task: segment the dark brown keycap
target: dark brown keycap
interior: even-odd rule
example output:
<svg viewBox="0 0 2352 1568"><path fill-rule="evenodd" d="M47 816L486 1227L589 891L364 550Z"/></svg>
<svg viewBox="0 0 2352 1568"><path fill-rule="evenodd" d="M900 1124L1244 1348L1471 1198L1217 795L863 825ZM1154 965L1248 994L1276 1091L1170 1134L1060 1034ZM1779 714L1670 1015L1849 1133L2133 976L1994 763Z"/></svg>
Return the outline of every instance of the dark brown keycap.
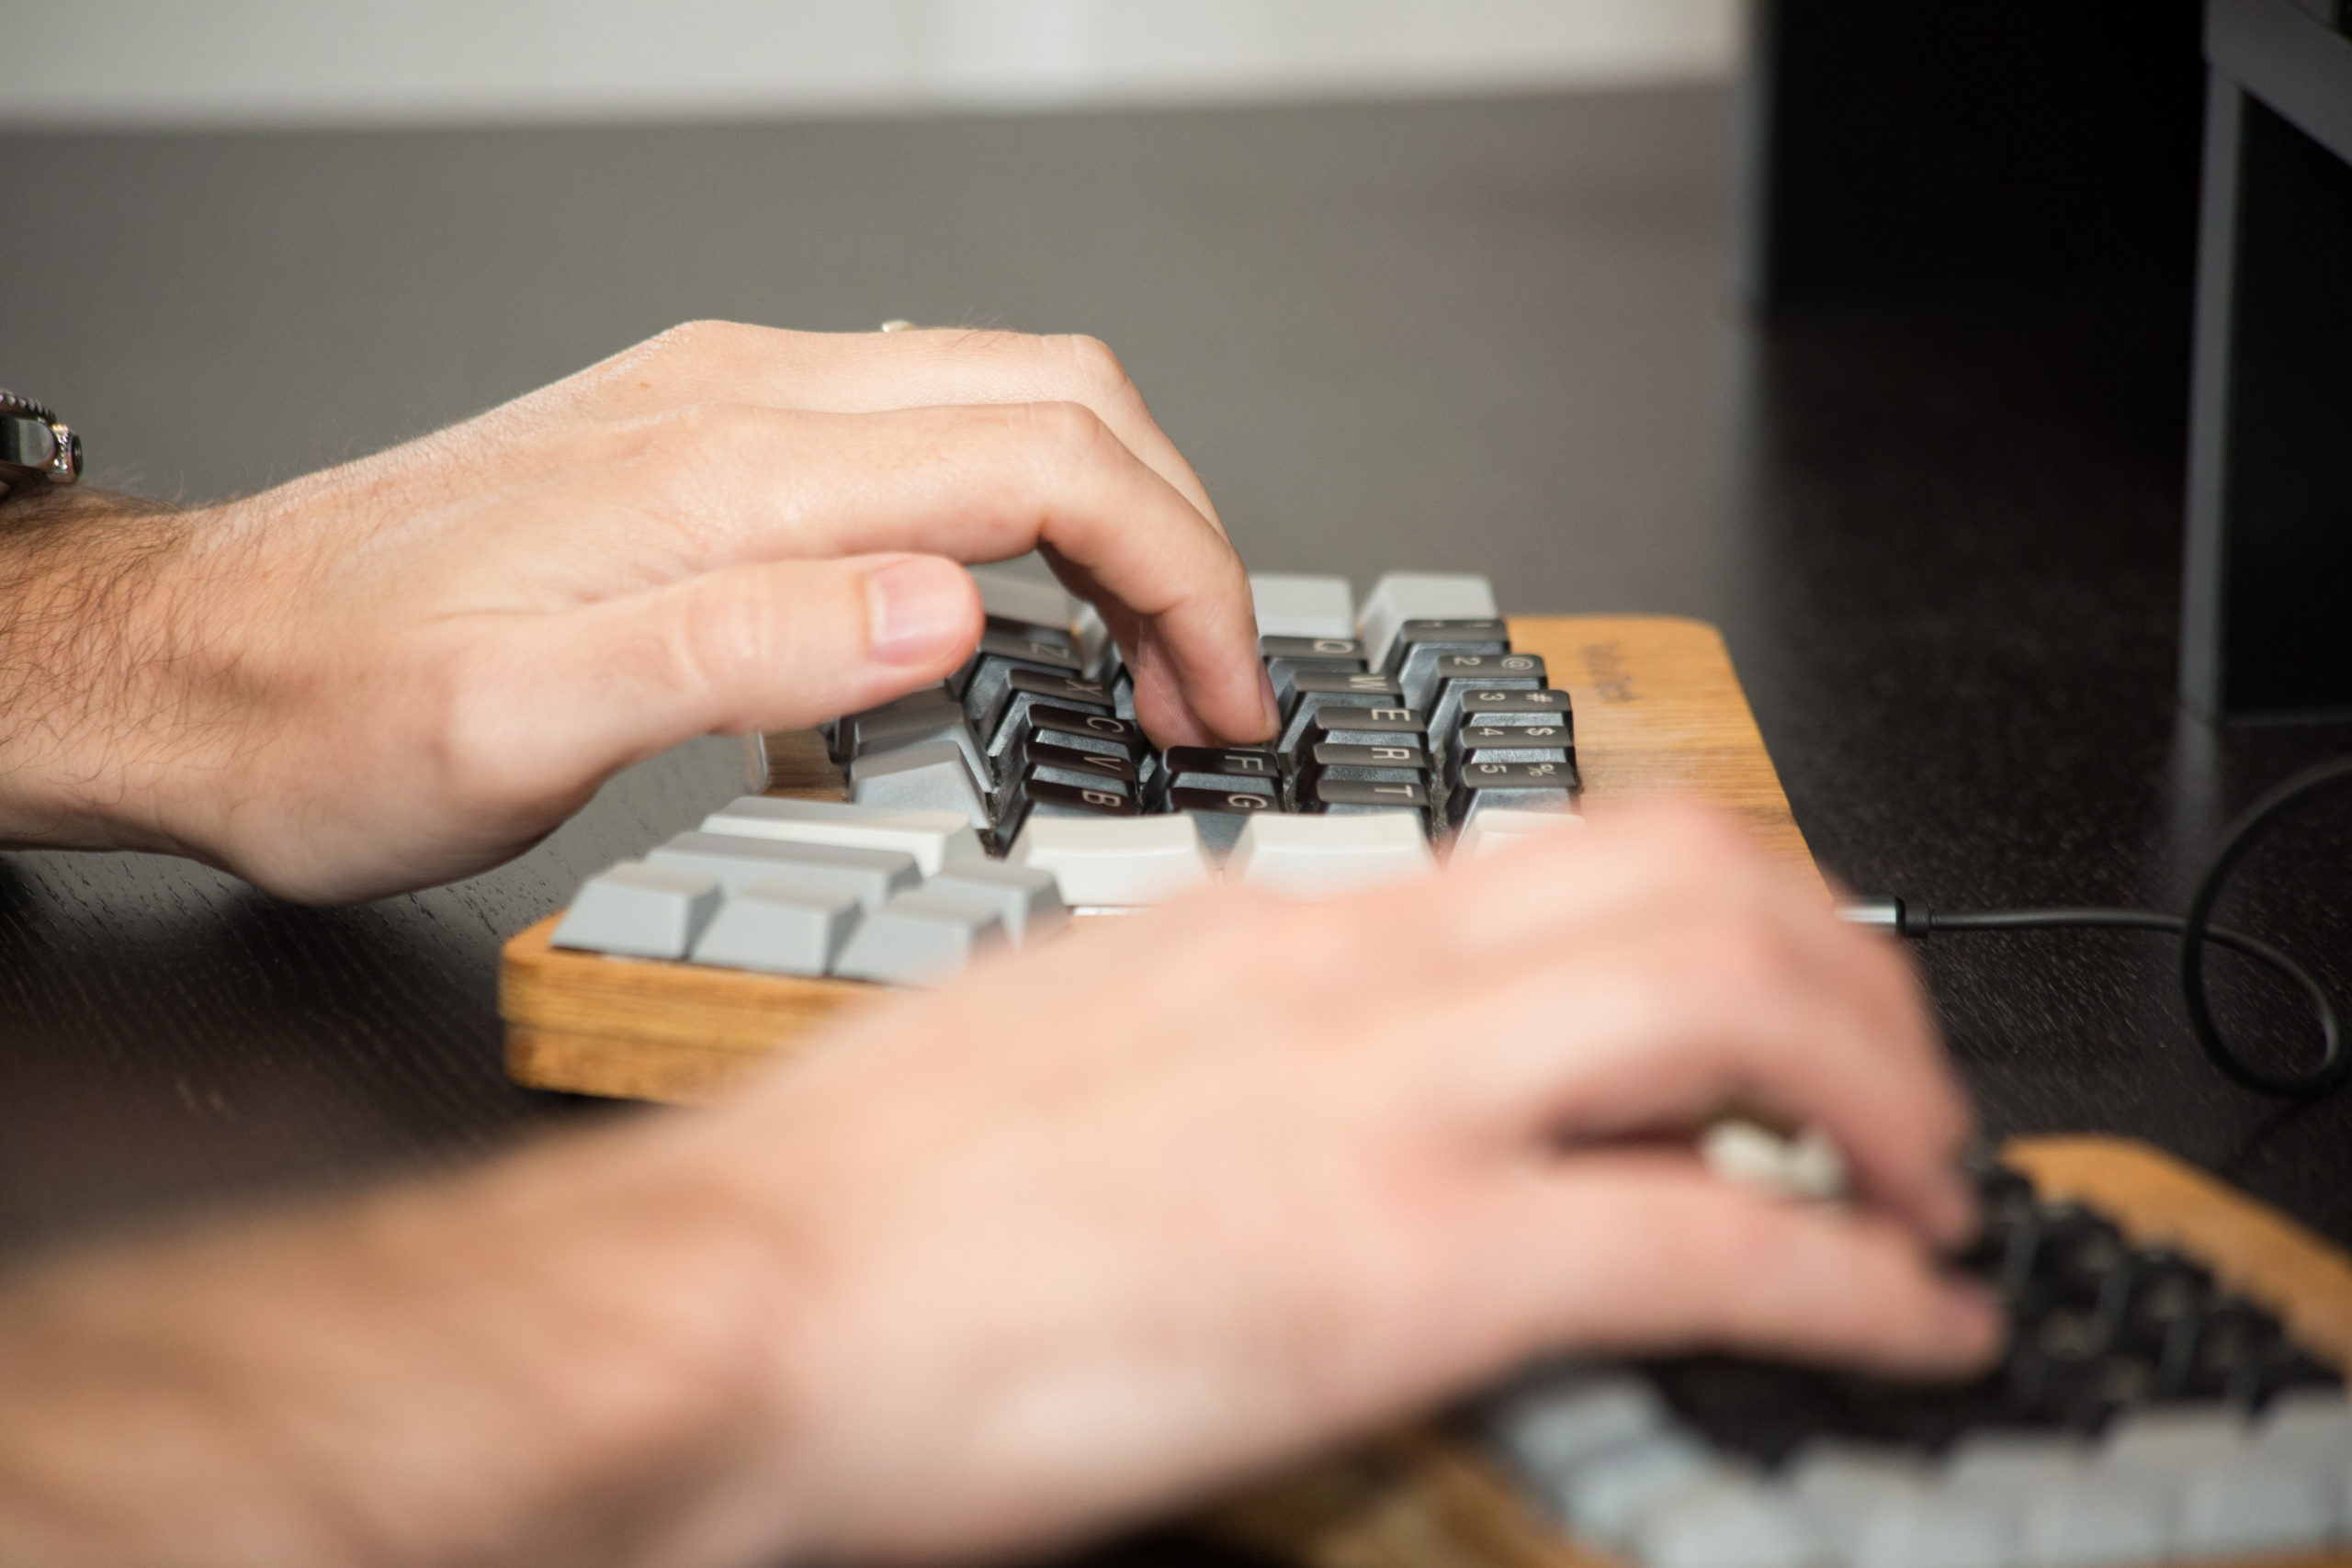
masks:
<svg viewBox="0 0 2352 1568"><path fill-rule="evenodd" d="M1045 706L1113 713L1114 705L1110 694L1097 684L1064 675L1014 666L1008 670L1002 690L986 723L979 727L992 761L1003 758L1023 740L1033 725L1031 711Z"/></svg>
<svg viewBox="0 0 2352 1568"><path fill-rule="evenodd" d="M1426 730L1419 716L1411 709L1399 707L1327 707L1311 714L1300 742L1306 748L1327 744L1411 744L1426 750ZM1288 755L1300 756L1298 749L1287 749Z"/></svg>
<svg viewBox="0 0 2352 1568"><path fill-rule="evenodd" d="M1417 783L1429 785L1430 770L1429 755L1421 747L1410 744L1371 745L1340 743L1327 743L1311 747L1302 759L1301 778L1308 780L1338 780L1377 783Z"/></svg>
<svg viewBox="0 0 2352 1568"><path fill-rule="evenodd" d="M1508 627L1500 619L1473 619L1443 620L1419 619L1404 621L1388 650L1384 671L1401 676L1417 664L1425 666L1443 653L1481 653L1502 654L1510 651Z"/></svg>
<svg viewBox="0 0 2352 1568"><path fill-rule="evenodd" d="M1429 826L1430 791L1419 783L1376 783L1324 779L1302 786L1299 805L1306 811L1341 815L1402 809L1414 810L1425 831Z"/></svg>
<svg viewBox="0 0 2352 1568"><path fill-rule="evenodd" d="M1134 761L1125 754L1065 747L1040 740L1035 730L1023 748L1024 761L1031 766L1054 770L1057 776L1066 774L1075 778L1105 778L1132 787L1139 776Z"/></svg>
<svg viewBox="0 0 2352 1568"><path fill-rule="evenodd" d="M1578 782L1573 769L1558 763L1481 763L1465 766L1448 797L1448 816L1457 824L1466 823L1476 811L1496 808L1539 810L1573 808Z"/></svg>
<svg viewBox="0 0 2352 1568"><path fill-rule="evenodd" d="M1439 656L1422 675L1418 667L1413 678L1401 680L1408 703L1429 714L1433 734L1442 736L1460 723L1464 693L1486 690L1544 690L1549 684L1543 660L1537 655L1515 654L1446 654Z"/></svg>
<svg viewBox="0 0 2352 1568"><path fill-rule="evenodd" d="M1033 733L1039 741L1083 750L1099 750L1106 745L1114 747L1140 764L1152 750L1147 738L1133 721L1120 718L1114 714L1040 704L1028 711Z"/></svg>

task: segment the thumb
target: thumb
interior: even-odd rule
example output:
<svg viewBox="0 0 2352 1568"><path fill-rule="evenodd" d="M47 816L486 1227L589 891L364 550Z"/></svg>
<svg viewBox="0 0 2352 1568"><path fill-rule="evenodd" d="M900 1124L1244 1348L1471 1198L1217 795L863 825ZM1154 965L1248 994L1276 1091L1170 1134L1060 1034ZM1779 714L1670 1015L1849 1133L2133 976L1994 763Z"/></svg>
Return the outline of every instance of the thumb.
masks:
<svg viewBox="0 0 2352 1568"><path fill-rule="evenodd" d="M733 567L517 626L506 663L515 675L508 754L537 757L548 789L576 788L684 740L714 732L791 729L872 706L948 676L971 654L982 629L983 613L976 586L962 567L941 557L879 555L827 560L786 560Z"/></svg>

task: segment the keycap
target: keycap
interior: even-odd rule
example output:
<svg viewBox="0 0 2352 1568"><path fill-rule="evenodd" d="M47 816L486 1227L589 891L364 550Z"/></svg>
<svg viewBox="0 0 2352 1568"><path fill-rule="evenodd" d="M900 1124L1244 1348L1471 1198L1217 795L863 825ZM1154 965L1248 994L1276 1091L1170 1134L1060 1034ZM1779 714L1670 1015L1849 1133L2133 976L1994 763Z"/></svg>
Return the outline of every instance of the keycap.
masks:
<svg viewBox="0 0 2352 1568"><path fill-rule="evenodd" d="M1826 1542L1793 1495L1745 1476L1715 1477L1675 1493L1669 1506L1639 1511L1630 1532L1632 1554L1645 1568L1813 1568L1823 1560Z"/></svg>
<svg viewBox="0 0 2352 1568"><path fill-rule="evenodd" d="M1520 1473L1533 1481L1556 1483L1599 1455L1666 1431L1674 1422L1652 1382L1630 1372L1576 1371L1543 1377L1496 1400L1486 1421L1489 1436Z"/></svg>
<svg viewBox="0 0 2352 1568"><path fill-rule="evenodd" d="M1910 1450L1831 1438L1816 1438L1804 1444L1789 1461L1781 1474L1782 1482L1804 1509L1827 1545L1849 1562L1871 1511L1914 1499L1928 1483L1927 1464L1920 1455Z"/></svg>
<svg viewBox="0 0 2352 1568"><path fill-rule="evenodd" d="M1020 829L1006 858L1009 863L1040 868L1055 874L1066 903L1074 908L1130 907L1159 903L1210 881L1212 871L1193 819L1185 816L1151 816L1117 818L1033 816Z"/></svg>
<svg viewBox="0 0 2352 1568"><path fill-rule="evenodd" d="M1021 833L1031 819L1037 818L1114 818L1136 816L1142 805L1124 784L1109 781L1072 783L1047 776L1054 770L1028 768L1008 788L1001 800L996 834L1001 843Z"/></svg>
<svg viewBox="0 0 2352 1568"><path fill-rule="evenodd" d="M960 713L960 703L944 682L919 689L869 710L843 716L837 723L830 741L835 760L844 760L857 750L857 739L862 730L878 737L889 734L917 716Z"/></svg>
<svg viewBox="0 0 2352 1568"><path fill-rule="evenodd" d="M1922 1491L1872 1501L1849 1526L1853 1543L1843 1559L1852 1568L2025 1568L2018 1554L2017 1508L2014 1499L1995 1492Z"/></svg>
<svg viewBox="0 0 2352 1568"><path fill-rule="evenodd" d="M1072 620L1074 642L1081 660L1081 671L1085 677L1099 683L1107 683L1121 666L1121 654L1097 606L1081 601Z"/></svg>
<svg viewBox="0 0 2352 1568"><path fill-rule="evenodd" d="M1404 708L1398 685L1386 675L1309 672L1299 674L1292 683L1291 696L1278 748L1284 754L1295 752L1315 714L1328 708Z"/></svg>
<svg viewBox="0 0 2352 1568"><path fill-rule="evenodd" d="M1669 1429L1607 1451L1576 1469L1551 1491L1555 1507L1576 1534L1610 1545L1623 1546L1646 1511L1666 1506L1724 1472L1704 1444L1684 1433Z"/></svg>
<svg viewBox="0 0 2352 1568"><path fill-rule="evenodd" d="M1246 823L1226 867L1227 878L1290 897L1318 897L1426 874L1435 863L1417 811L1386 810L1364 815L1315 816L1261 814Z"/></svg>
<svg viewBox="0 0 2352 1568"><path fill-rule="evenodd" d="M1347 674L1365 672L1361 643L1351 637L1309 638L1268 637L1260 638L1260 654L1276 695L1278 711L1287 711L1292 694L1292 682L1302 673Z"/></svg>
<svg viewBox="0 0 2352 1568"><path fill-rule="evenodd" d="M1507 625L1498 619L1409 620L1400 627L1382 668L1403 682L1408 690L1432 691L1435 663L1448 655L1487 655L1498 658L1509 654L1510 648Z"/></svg>
<svg viewBox="0 0 2352 1568"><path fill-rule="evenodd" d="M1047 936L1068 925L1069 913L1054 874L1040 867L989 861L949 866L925 886L931 890L985 904L995 909L1010 940L1017 945Z"/></svg>
<svg viewBox="0 0 2352 1568"><path fill-rule="evenodd" d="M959 707L951 706L901 715L890 719L857 725L844 760L848 761L938 741L953 744L961 751L976 788L985 795L992 781L991 766Z"/></svg>
<svg viewBox="0 0 2352 1568"><path fill-rule="evenodd" d="M1560 811L1523 811L1496 807L1479 813L1468 821L1453 843L1452 860L1466 864L1559 829L1563 822L1581 822L1583 818L1572 813Z"/></svg>
<svg viewBox="0 0 2352 1568"><path fill-rule="evenodd" d="M1232 850L1249 818L1261 812L1281 810L1281 801L1274 792L1250 787L1223 788L1185 786L1171 788L1165 803L1166 810L1189 816L1198 831L1204 850L1215 856L1225 856ZM1235 784L1254 785L1255 781L1228 781Z"/></svg>
<svg viewBox="0 0 2352 1568"><path fill-rule="evenodd" d="M620 863L586 881L551 938L552 945L628 956L683 959L719 908L723 896L717 878L684 870L632 861Z"/></svg>
<svg viewBox="0 0 2352 1568"><path fill-rule="evenodd" d="M1408 815L1424 835L1429 831L1431 796L1425 782L1374 783L1325 778L1307 782L1299 790L1299 807L1302 811L1337 817L1396 812Z"/></svg>
<svg viewBox="0 0 2352 1568"><path fill-rule="evenodd" d="M859 756L853 761L848 776L852 802L872 808L959 814L979 830L991 825L988 803L964 750L954 741L942 739Z"/></svg>
<svg viewBox="0 0 2352 1568"><path fill-rule="evenodd" d="M1154 754L1148 739L1134 722L1106 712L1040 705L1029 709L1029 739L1083 750L1117 750L1137 763L1139 776L1148 777L1152 770L1145 765Z"/></svg>
<svg viewBox="0 0 2352 1568"><path fill-rule="evenodd" d="M1452 731L1447 771L1449 784L1465 764L1480 762L1549 762L1573 768L1577 759L1566 726L1544 725L1541 726L1463 726Z"/></svg>
<svg viewBox="0 0 2352 1568"><path fill-rule="evenodd" d="M2094 1568L2161 1562L2170 1552L2173 1503L2165 1489L2134 1478L2091 1474L2030 1490L2018 1500L2018 1530L2020 1557L2034 1568Z"/></svg>
<svg viewBox="0 0 2352 1568"><path fill-rule="evenodd" d="M1124 754L1064 747L1040 740L1034 732L1023 750L1023 765L1030 776L1081 785L1105 782L1132 796L1137 793L1138 773L1133 759Z"/></svg>
<svg viewBox="0 0 2352 1568"><path fill-rule="evenodd" d="M1364 745L1328 743L1309 748L1301 758L1300 778L1309 782L1326 779L1374 783L1418 783L1426 788L1431 780L1430 760L1427 752L1416 745Z"/></svg>
<svg viewBox="0 0 2352 1568"><path fill-rule="evenodd" d="M1260 637L1351 638L1354 635L1354 606L1351 584L1342 577L1272 573L1251 573L1249 578Z"/></svg>
<svg viewBox="0 0 2352 1568"><path fill-rule="evenodd" d="M1078 603L1057 584L997 568L977 567L968 570L979 592L986 615L1009 621L1065 629L1070 626Z"/></svg>
<svg viewBox="0 0 2352 1568"><path fill-rule="evenodd" d="M1966 1433L1948 1451L1941 1478L1945 1487L1993 1489L2013 1494L2029 1487L2062 1482L2079 1474L2090 1461L2092 1450L2077 1437L2063 1433L1996 1429Z"/></svg>
<svg viewBox="0 0 2352 1568"><path fill-rule="evenodd" d="M2331 1387L2311 1387L2289 1391L2273 1399L2264 1410L2256 1433L2256 1441L2342 1455L2348 1472L2352 1472L2352 1404L2341 1382Z"/></svg>
<svg viewBox="0 0 2352 1568"><path fill-rule="evenodd" d="M694 963L805 976L820 976L830 971L865 910L855 894L824 889L796 881L771 878L732 891L691 950Z"/></svg>
<svg viewBox="0 0 2352 1568"><path fill-rule="evenodd" d="M984 632L997 634L1060 649L1067 653L1077 653L1079 644L1073 631L1059 625L1032 622L989 614L984 615ZM1082 610L1091 612L1091 606L1081 606Z"/></svg>
<svg viewBox="0 0 2352 1568"><path fill-rule="evenodd" d="M1025 738L1030 725L1030 710L1042 705L1108 713L1115 709L1112 697L1102 686L1071 676L1010 665L994 703L976 727L986 741L989 757L999 759Z"/></svg>
<svg viewBox="0 0 2352 1568"><path fill-rule="evenodd" d="M1004 927L996 908L987 903L927 887L894 897L883 908L867 916L853 933L838 957L833 972L842 977L908 986L925 985L952 976L992 946L1006 940Z"/></svg>
<svg viewBox="0 0 2352 1568"><path fill-rule="evenodd" d="M959 694L966 716L977 726L995 710L1012 670L1024 669L1069 679L1083 679L1080 660L1065 640L1058 644L1037 637L991 630L984 633L973 658L951 684Z"/></svg>
<svg viewBox="0 0 2352 1568"><path fill-rule="evenodd" d="M2237 1451L2211 1458L2187 1471L2163 1477L2176 1499L2173 1546L2181 1558L2243 1556L2314 1547L2331 1539L2343 1506L2344 1477L2339 1468L2247 1445Z"/></svg>
<svg viewBox="0 0 2352 1568"><path fill-rule="evenodd" d="M1357 615L1356 635L1365 644L1367 662L1374 668L1385 668L1393 637L1407 620L1419 619L1493 618L1499 615L1490 582L1480 575L1455 573L1392 572L1382 577L1363 602Z"/></svg>
<svg viewBox="0 0 2352 1568"><path fill-rule="evenodd" d="M1167 787L1217 789L1228 787L1245 788L1259 793L1277 793L1282 773L1279 757L1265 748L1216 748L1182 746L1169 748L1162 757Z"/></svg>
<svg viewBox="0 0 2352 1568"><path fill-rule="evenodd" d="M869 910L880 908L892 895L919 886L922 875L915 855L903 851L786 841L709 832L691 832L678 835L648 853L648 863L674 870L714 877L729 896L754 884L780 879L814 892L846 894Z"/></svg>
<svg viewBox="0 0 2352 1568"><path fill-rule="evenodd" d="M1569 694L1559 690L1522 691L1480 689L1464 692L1461 704L1464 725L1486 728L1552 727L1572 723Z"/></svg>
<svg viewBox="0 0 2352 1568"><path fill-rule="evenodd" d="M1565 764L1548 761L1533 763L1479 762L1464 766L1448 798L1448 812L1453 824L1464 824L1490 809L1572 811L1577 803L1577 773Z"/></svg>
<svg viewBox="0 0 2352 1568"><path fill-rule="evenodd" d="M1426 748L1427 733L1419 716L1409 709L1328 707L1317 710L1310 717L1299 744L1301 750L1326 744L1413 744Z"/></svg>
<svg viewBox="0 0 2352 1568"><path fill-rule="evenodd" d="M942 865L951 861L982 858L986 854L971 822L951 813L891 811L843 803L806 801L763 795L746 795L707 817L702 825L704 831L807 843L832 844L849 848L899 849L912 855L925 875L936 874Z"/></svg>
<svg viewBox="0 0 2352 1568"><path fill-rule="evenodd" d="M1459 725L1463 693L1473 690L1544 690L1550 684L1542 657L1529 654L1443 653L1409 677L1400 676L1408 703L1428 714L1433 732L1445 735Z"/></svg>

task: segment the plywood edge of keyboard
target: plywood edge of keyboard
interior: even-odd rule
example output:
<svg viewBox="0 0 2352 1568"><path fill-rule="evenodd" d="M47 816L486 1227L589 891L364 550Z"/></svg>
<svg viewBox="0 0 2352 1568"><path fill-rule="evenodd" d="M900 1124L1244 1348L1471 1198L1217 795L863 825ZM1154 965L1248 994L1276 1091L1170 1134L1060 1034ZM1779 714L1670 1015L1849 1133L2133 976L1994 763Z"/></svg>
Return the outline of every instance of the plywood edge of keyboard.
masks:
<svg viewBox="0 0 2352 1568"><path fill-rule="evenodd" d="M1676 797L1704 803L1735 815L1779 858L1809 874L1817 874L1719 630L1706 621L1663 615L1510 616L1513 647L1543 656L1554 685L1570 692L1585 796L1595 807L1612 801Z"/></svg>
<svg viewBox="0 0 2352 1568"><path fill-rule="evenodd" d="M2235 1288L2278 1314L2304 1343L2339 1367L2352 1368L2352 1258L2289 1218L2155 1148L2129 1139L2087 1135L2016 1139L2003 1154L2050 1195L2079 1198L2109 1211L2136 1240L2174 1244L2203 1259Z"/></svg>
<svg viewBox="0 0 2352 1568"><path fill-rule="evenodd" d="M513 1077L535 1087L575 1092L676 1101L708 1100L728 1077L766 1060L847 1012L888 994L883 988L844 981L801 978L568 951L550 945L560 915L548 917L510 939L502 951L499 1010L508 1027L508 1067Z"/></svg>

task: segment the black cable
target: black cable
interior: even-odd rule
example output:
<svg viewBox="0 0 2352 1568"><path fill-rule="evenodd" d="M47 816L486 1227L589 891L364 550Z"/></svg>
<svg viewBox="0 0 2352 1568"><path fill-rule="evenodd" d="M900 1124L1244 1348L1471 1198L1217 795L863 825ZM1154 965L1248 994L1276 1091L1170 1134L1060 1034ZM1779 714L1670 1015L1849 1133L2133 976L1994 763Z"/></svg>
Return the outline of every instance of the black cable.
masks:
<svg viewBox="0 0 2352 1568"><path fill-rule="evenodd" d="M2146 910L2098 908L1941 912L1890 899L1854 907L1854 918L1921 940L1934 933L2071 929L2147 930L2177 935L2181 942L2180 979L2182 997L2193 1033L2208 1057L2225 1077L2251 1089L2285 1099L2305 1099L2330 1092L2352 1077L2352 1055L2345 1050L2340 1010L2326 986L2289 954L2252 936L2210 924L2211 912L2233 867L2257 839L2294 806L2333 784L2352 781L2352 757L2305 769L2263 796L2232 826L2196 888L2185 916ZM2321 1024L2322 1052L2317 1065L2301 1072L2271 1073L2245 1061L2223 1039L2211 1015L2205 987L2204 949L2209 942L2237 952L2271 968L2302 988Z"/></svg>

